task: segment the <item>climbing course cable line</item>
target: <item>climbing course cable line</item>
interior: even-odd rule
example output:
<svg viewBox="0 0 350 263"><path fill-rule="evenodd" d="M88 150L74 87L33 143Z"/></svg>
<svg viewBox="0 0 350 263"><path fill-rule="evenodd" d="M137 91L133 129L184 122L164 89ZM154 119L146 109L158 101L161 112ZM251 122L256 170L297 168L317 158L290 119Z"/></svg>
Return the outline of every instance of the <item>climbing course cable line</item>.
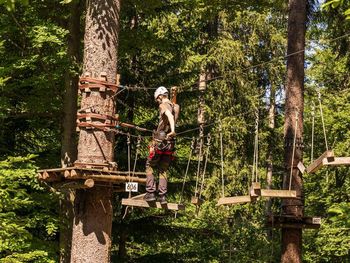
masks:
<svg viewBox="0 0 350 263"><path fill-rule="evenodd" d="M264 61L251 66L245 67L240 67L244 73L245 71L260 67L268 64L272 64L277 62L299 54L305 52L306 49L303 49L284 55L274 58L273 58L268 61ZM203 80L196 81L190 84L184 85L180 87L181 92L185 88L193 88L193 86L196 86L203 82L209 82L218 79L224 78L223 74L222 76L217 76ZM350 36L350 33L348 33L332 39L316 40L308 40L305 42L319 42L319 43L328 41L330 43ZM153 90L157 88L145 87L136 86L134 87L130 87L131 90Z"/></svg>

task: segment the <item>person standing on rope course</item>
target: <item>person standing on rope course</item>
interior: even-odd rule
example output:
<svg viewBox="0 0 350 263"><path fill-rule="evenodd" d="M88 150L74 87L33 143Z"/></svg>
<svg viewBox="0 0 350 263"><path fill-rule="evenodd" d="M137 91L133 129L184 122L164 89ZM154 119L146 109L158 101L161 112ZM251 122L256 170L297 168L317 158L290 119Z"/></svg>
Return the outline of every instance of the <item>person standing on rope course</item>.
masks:
<svg viewBox="0 0 350 263"><path fill-rule="evenodd" d="M153 139L149 146L149 155L146 164L146 194L143 199L148 202L156 201L156 183L154 175L154 168L158 168L159 178L158 191L160 204L167 204L166 196L167 190L167 172L173 158L175 147L175 124L179 115L180 109L179 105L169 100L169 92L165 87L161 86L155 90L154 97L159 106L159 121L157 129L153 132Z"/></svg>

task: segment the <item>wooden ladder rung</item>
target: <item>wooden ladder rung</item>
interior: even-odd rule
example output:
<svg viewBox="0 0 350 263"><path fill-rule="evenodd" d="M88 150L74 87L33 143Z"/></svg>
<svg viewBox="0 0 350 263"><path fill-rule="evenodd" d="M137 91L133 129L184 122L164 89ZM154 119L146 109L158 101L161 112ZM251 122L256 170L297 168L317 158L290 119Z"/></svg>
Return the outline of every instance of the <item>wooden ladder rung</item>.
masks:
<svg viewBox="0 0 350 263"><path fill-rule="evenodd" d="M286 198L295 198L296 196L296 191L292 190L283 190L261 189L261 196L264 197L269 197Z"/></svg>
<svg viewBox="0 0 350 263"><path fill-rule="evenodd" d="M227 197L223 197L219 199L216 205L216 206L225 205L233 205L238 204L247 203L252 201L251 196L247 195L248 196L241 196Z"/></svg>
<svg viewBox="0 0 350 263"><path fill-rule="evenodd" d="M139 199L134 199L130 198L130 199L125 198L123 199L122 200L122 205L137 207L154 208L160 208L170 210L177 210L175 211L181 210L185 210L185 206L183 204L169 203L162 205L161 206L160 202L146 202L145 200Z"/></svg>
<svg viewBox="0 0 350 263"><path fill-rule="evenodd" d="M327 151L326 151L318 158L311 163L307 168L307 173L311 173L315 172L323 166L323 161L325 158L329 161L334 161L334 154L333 150L329 150Z"/></svg>

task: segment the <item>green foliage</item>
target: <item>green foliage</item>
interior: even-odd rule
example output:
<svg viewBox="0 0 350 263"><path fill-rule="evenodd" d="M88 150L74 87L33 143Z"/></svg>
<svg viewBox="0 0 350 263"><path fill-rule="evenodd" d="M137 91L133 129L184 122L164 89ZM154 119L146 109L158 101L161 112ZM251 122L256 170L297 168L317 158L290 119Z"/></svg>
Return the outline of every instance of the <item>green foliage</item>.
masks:
<svg viewBox="0 0 350 263"><path fill-rule="evenodd" d="M39 185L36 179L35 166L32 160L37 156L31 155L24 157L12 157L0 162L0 216L1 220L0 231L0 262L54 262L57 246L55 243L57 236L58 222L54 208L55 204L58 200L51 195L47 195L46 190Z"/></svg>
<svg viewBox="0 0 350 263"><path fill-rule="evenodd" d="M345 4L347 2L343 0L329 0L331 1L326 1L326 2L322 4L322 8L327 11L329 11L332 7L332 9L336 9ZM350 18L350 8L345 10L343 14L344 14L349 21Z"/></svg>
<svg viewBox="0 0 350 263"><path fill-rule="evenodd" d="M29 4L29 0L0 0L0 5L4 5L8 11L14 11L16 6L16 4L20 4L25 5L25 6Z"/></svg>
<svg viewBox="0 0 350 263"><path fill-rule="evenodd" d="M217 79L208 82L205 95L207 123L213 124L205 128L205 134L212 133L212 141L204 188L202 195L206 201L197 212L194 206L187 205L186 212L179 212L176 217L169 211L135 209L122 221L124 211L120 204L120 195L116 200L112 253L113 261L146 262L227 262L230 257L232 262L279 262L280 244L278 230L274 230L270 239L265 227L265 202L218 209L215 205L221 193L220 141L218 123L221 119L224 142L224 167L225 195L245 195L251 180L254 144L255 112L259 109L259 176L265 187L265 161L271 147L274 159L274 171L273 188L280 189L283 169L283 87L285 80L285 62L282 58L286 52L286 1L209 1L195 0L145 1L122 1L122 9L118 56L118 69L122 77L122 84L151 87L179 85L178 101L182 109L176 132L186 131L197 127L198 92L196 88L201 69L207 69L210 76ZM35 167L58 166L64 87L64 77L67 71L76 71L78 66L72 65L67 55L66 41L69 36L67 21L70 0L56 1L33 0L26 6L14 4L22 1L0 1L0 92L0 157L0 226L0 262L52 262L58 259L58 199L35 181ZM312 101L318 106L316 89L320 90L328 142L338 156L350 156L349 148L350 144L349 46L346 37L335 41L319 41L307 52L304 119L305 163L310 161ZM316 175L304 175L305 208L306 214L323 216L322 228L317 231L304 231L304 262L347 262L349 255L349 184L348 168L321 169ZM154 128L157 121L157 106L153 101L153 90L130 90L118 94L117 109L121 119L150 129ZM313 39L333 39L349 31L343 14L348 8L346 1L333 0L324 3L325 14L310 21L309 37ZM198 129L178 136L177 143L177 159L169 172L170 188L169 200L176 203L180 200L182 183L189 153L191 137L198 137ZM183 198L187 204L195 191L198 155L198 147L192 158ZM320 113L316 112L314 156L321 154L325 149ZM116 157L120 169L127 169L126 138L117 135ZM271 94L276 94L277 106L275 130L268 128L268 110ZM142 141L141 156L137 169L143 171L148 143L147 138ZM280 213L280 200L273 201L273 212Z"/></svg>

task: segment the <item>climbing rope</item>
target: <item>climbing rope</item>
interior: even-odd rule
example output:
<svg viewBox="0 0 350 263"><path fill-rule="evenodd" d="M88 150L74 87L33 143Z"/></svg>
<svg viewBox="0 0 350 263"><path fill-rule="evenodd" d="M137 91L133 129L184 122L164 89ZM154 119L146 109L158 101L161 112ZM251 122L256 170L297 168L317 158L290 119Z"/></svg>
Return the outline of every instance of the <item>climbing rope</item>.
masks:
<svg viewBox="0 0 350 263"><path fill-rule="evenodd" d="M289 183L289 191L291 190L292 180L293 171L294 161L295 153L296 143L297 131L298 127L299 113L298 109L296 109L295 124L295 128L293 142L292 159L291 163Z"/></svg>
<svg viewBox="0 0 350 263"><path fill-rule="evenodd" d="M209 156L211 143L211 136L212 135L208 134L207 141L207 148L206 155L205 159L206 157L204 164L203 173L202 171L201 185L199 193L199 198L201 198L202 192L203 192L205 176L206 172L207 164Z"/></svg>
<svg viewBox="0 0 350 263"><path fill-rule="evenodd" d="M328 144L327 139L325 126L323 114L322 108L321 95L320 91L318 90L317 89L318 97L319 105L320 109L320 113L321 117L323 130L325 142L327 152L329 150L328 148Z"/></svg>
<svg viewBox="0 0 350 263"><path fill-rule="evenodd" d="M252 178L252 182L258 182L258 144L259 136L258 138L259 128L259 113L257 109L255 112L255 131L254 150L253 159Z"/></svg>
<svg viewBox="0 0 350 263"><path fill-rule="evenodd" d="M130 134L128 132L127 137L127 143L128 159L128 171L129 181L129 185L131 182L131 151L130 146L131 142L130 138ZM131 189L129 189L129 198L131 198Z"/></svg>
<svg viewBox="0 0 350 263"><path fill-rule="evenodd" d="M136 146L135 157L133 169L133 177L135 173L135 172L138 159L139 151L141 144L142 137L139 135L137 138L137 142Z"/></svg>
<svg viewBox="0 0 350 263"><path fill-rule="evenodd" d="M197 167L196 180L195 193L195 197L197 197L198 193L199 179L200 173L201 163L203 156L203 138L203 128L200 129L199 145L199 149L198 162Z"/></svg>
<svg viewBox="0 0 350 263"><path fill-rule="evenodd" d="M220 141L220 147L221 163L221 174L222 190L222 197L226 196L225 195L225 191L224 178L224 167L223 150L223 138L222 123L220 119L219 124Z"/></svg>
<svg viewBox="0 0 350 263"><path fill-rule="evenodd" d="M313 162L314 152L314 134L315 118L315 104L316 103L312 102L311 112L312 122L312 127L311 144L311 162Z"/></svg>
<svg viewBox="0 0 350 263"><path fill-rule="evenodd" d="M195 149L195 145L196 141L195 137L193 137L192 140L190 148L191 148L189 155L186 169L183 182L182 187L180 198L180 199L179 203L181 204L183 199L184 191L187 178L187 176L189 169L190 163L194 149Z"/></svg>

